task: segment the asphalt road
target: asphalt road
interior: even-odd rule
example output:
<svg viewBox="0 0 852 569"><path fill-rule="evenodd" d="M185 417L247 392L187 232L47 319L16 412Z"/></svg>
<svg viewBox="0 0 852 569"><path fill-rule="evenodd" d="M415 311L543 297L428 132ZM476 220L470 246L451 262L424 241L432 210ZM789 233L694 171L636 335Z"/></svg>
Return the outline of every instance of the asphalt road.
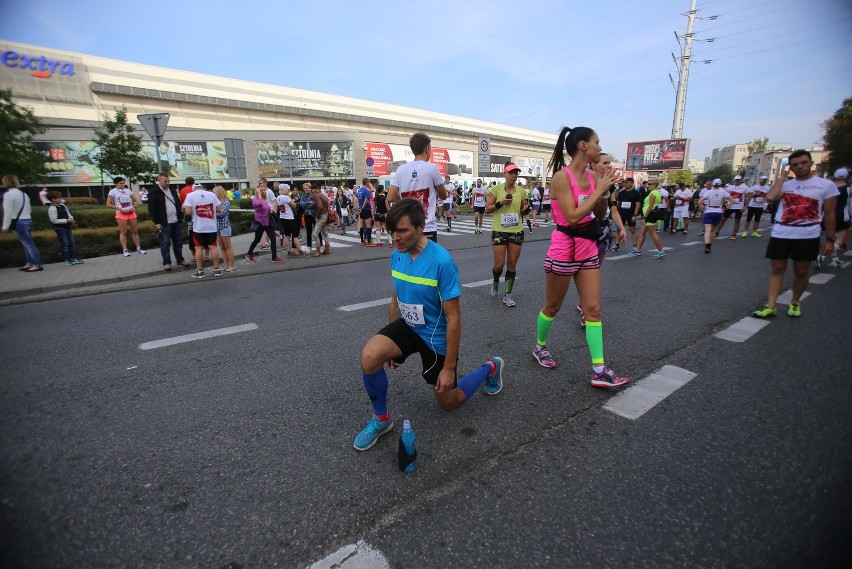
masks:
<svg viewBox="0 0 852 569"><path fill-rule="evenodd" d="M712 255L704 255L694 236L663 236L671 250L665 259L625 258L604 263L604 334L608 366L639 381L666 364L696 372L697 377L635 421L615 415L602 407L614 394L589 387L589 356L571 292L552 330L550 346L560 368L546 371L531 359L536 317L543 301L543 240L525 244L514 295L518 308L507 309L482 286L464 288L461 370L472 369L493 354L506 358L505 392L494 398L477 396L453 414L440 411L420 375L416 357L390 376L389 407L398 428L366 453L355 452L350 443L371 414L358 369L359 348L386 320L386 305L345 312L337 308L390 296L387 261L371 261L0 308L0 339L5 368L0 386L0 509L2 565L14 567L303 567L362 539L382 553L391 567L841 567L852 561L846 535L850 531L852 430L847 408L852 398L852 354L849 350L850 269L823 270L835 277L811 288L800 321L780 316L743 344L713 337L764 302L768 272L763 240L717 241ZM451 247L464 284L490 279L491 252L485 235L441 239ZM396 446L402 418L411 418L418 436L418 471L405 476L396 469ZM148 350L141 343L253 322L255 330Z"/></svg>

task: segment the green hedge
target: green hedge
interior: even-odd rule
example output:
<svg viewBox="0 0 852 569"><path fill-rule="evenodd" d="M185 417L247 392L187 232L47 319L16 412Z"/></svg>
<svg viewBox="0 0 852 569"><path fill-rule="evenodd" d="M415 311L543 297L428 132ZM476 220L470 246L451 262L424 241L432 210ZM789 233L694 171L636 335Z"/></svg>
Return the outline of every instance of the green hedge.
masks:
<svg viewBox="0 0 852 569"><path fill-rule="evenodd" d="M108 210L102 206L96 207L77 206L71 210L77 222L73 230L78 256L83 259L121 253L117 225L114 219L114 210ZM46 211L35 210L33 214L34 222L33 239L45 264L63 261L57 236L47 220ZM14 232L0 233L0 267L4 268L22 266L25 261L24 251ZM142 247L154 251L159 250L159 242L153 223L148 218L147 209L136 210L139 215L138 230ZM230 218L234 236L248 233L253 219L253 212L231 212ZM132 241L128 233L128 244L132 246ZM83 225L83 220L87 223L100 225Z"/></svg>

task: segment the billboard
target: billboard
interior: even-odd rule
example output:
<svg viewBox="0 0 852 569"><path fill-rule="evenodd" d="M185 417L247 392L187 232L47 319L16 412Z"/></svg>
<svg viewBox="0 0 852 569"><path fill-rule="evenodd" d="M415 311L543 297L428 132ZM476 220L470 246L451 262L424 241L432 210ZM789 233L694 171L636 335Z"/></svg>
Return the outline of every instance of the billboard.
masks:
<svg viewBox="0 0 852 569"><path fill-rule="evenodd" d="M100 184L102 178L101 171L94 159L100 149L94 141L35 141L34 145L44 156L47 182L51 184L72 184L77 183ZM110 182L113 177L111 173L103 172L103 179Z"/></svg>
<svg viewBox="0 0 852 569"><path fill-rule="evenodd" d="M544 160L540 158L523 157L518 156L514 162L521 168L521 176L537 178L541 177L544 169Z"/></svg>
<svg viewBox="0 0 852 569"><path fill-rule="evenodd" d="M170 176L176 179L184 179L191 176L197 180L220 180L229 178L227 171L228 166L224 141L201 142L187 141L179 142L162 142L159 147L161 163L168 164ZM147 141L143 143L143 153L152 159L156 160L156 154L153 142Z"/></svg>
<svg viewBox="0 0 852 569"><path fill-rule="evenodd" d="M353 178L353 142L346 141L257 141L257 159L261 175L268 177L328 178ZM285 170L282 164L282 157L290 155L297 157L297 163L294 167L292 172Z"/></svg>
<svg viewBox="0 0 852 569"><path fill-rule="evenodd" d="M666 139L662 140L627 143L627 152L626 169L636 171L683 170L687 168L688 152L688 139Z"/></svg>
<svg viewBox="0 0 852 569"><path fill-rule="evenodd" d="M405 145L378 143L367 142L366 147L366 157L372 170L372 176L378 177L392 174L401 165L414 159L413 153L409 147ZM429 161L437 166L442 176L473 176L473 152L433 147Z"/></svg>
<svg viewBox="0 0 852 569"><path fill-rule="evenodd" d="M503 170L505 166L506 162L511 162L511 157L502 155L496 155L492 154L490 157L490 171L485 172L481 171L479 173L479 177L484 178L503 178L504 176Z"/></svg>

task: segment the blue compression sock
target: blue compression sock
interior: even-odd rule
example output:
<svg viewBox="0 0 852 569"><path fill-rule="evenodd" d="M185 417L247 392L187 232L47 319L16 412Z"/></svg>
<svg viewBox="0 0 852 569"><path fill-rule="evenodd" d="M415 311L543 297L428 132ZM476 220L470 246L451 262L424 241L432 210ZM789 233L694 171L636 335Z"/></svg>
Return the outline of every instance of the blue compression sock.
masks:
<svg viewBox="0 0 852 569"><path fill-rule="evenodd" d="M457 386L463 391L469 400L477 391L490 372L491 371L491 367L490 363L485 363L479 368L468 373L457 382Z"/></svg>
<svg viewBox="0 0 852 569"><path fill-rule="evenodd" d="M382 366L376 373L371 374L363 373L363 379L366 391L372 404L375 415L382 416L387 414L387 406L386 401L388 386L387 374Z"/></svg>

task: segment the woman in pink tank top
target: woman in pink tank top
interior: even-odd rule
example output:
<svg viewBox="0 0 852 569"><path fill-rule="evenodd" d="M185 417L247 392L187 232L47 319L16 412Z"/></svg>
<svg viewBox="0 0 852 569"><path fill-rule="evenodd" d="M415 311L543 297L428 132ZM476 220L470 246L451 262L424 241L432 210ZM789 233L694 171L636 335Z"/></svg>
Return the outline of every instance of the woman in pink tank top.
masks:
<svg viewBox="0 0 852 569"><path fill-rule="evenodd" d="M556 363L547 348L547 340L554 318L561 308L573 276L586 318L585 333L591 356L593 371L591 385L595 387L617 387L627 383L629 378L620 376L605 366L600 308L601 298L600 266L593 227L598 227L592 212L602 195L621 177L613 168L600 168L590 172L585 166L594 162L601 151L599 136L591 129L586 127L562 128L548 168L552 173L553 216L557 227L551 237L551 244L544 262L546 277L546 299L537 321L537 343L532 355L543 367L556 368ZM571 158L570 165L566 165L566 154Z"/></svg>

